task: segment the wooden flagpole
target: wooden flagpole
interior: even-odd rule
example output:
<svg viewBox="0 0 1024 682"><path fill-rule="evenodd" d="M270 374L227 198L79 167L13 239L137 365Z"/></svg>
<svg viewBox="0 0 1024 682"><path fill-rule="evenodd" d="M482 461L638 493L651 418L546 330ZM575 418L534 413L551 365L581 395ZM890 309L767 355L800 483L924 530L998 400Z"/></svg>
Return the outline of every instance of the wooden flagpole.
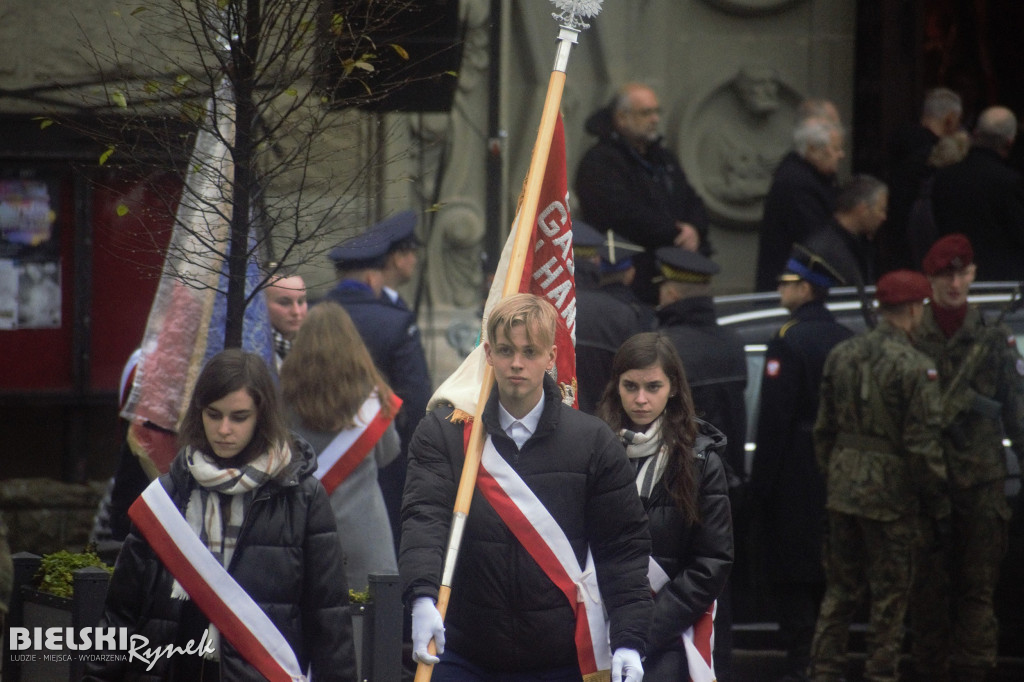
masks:
<svg viewBox="0 0 1024 682"><path fill-rule="evenodd" d="M601 0L552 0L562 12L554 16L561 22L555 63L550 78L522 198L518 212L517 229L506 277L501 294L502 298L518 292L531 239L551 144L559 112L566 76L565 71L572 45L576 43L580 30L589 27L583 20L596 15L600 10ZM493 387L494 379L493 368L488 364L485 368L455 501L448 546L436 606L442 617L445 616L451 593L451 583L466 521L476 483L485 438L482 423L482 413ZM430 682L433 665L419 662L413 682ZM437 653L432 640L427 649L432 656Z"/></svg>

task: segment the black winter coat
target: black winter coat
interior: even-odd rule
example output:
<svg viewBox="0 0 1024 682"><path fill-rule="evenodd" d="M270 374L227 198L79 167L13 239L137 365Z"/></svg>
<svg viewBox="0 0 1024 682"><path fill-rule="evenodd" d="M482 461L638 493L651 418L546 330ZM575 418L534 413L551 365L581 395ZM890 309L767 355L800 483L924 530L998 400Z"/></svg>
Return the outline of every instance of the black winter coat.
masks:
<svg viewBox="0 0 1024 682"><path fill-rule="evenodd" d="M556 383L548 376L544 380L545 403L538 428L520 451L499 425L497 391L493 392L482 417L496 450L510 464L557 521L584 566L588 543L594 558L599 586L609 616L611 649L626 647L643 652L652 603L646 575L651 544L645 515L635 488L634 473L617 438L601 420L563 405ZM478 490L472 498L446 616L446 647L488 670L512 672L552 669L577 665L574 612L565 597L522 546ZM451 408L437 408L422 421L412 442L404 504L399 569L407 604L422 596L437 597L457 486L464 461L464 424L450 422Z"/></svg>
<svg viewBox="0 0 1024 682"><path fill-rule="evenodd" d="M876 321L870 295L866 293L865 286L874 283L876 273L874 250L871 243L865 237L854 235L842 227L835 216L820 230L813 234L803 243L810 251L822 257L843 279L843 284L856 288L861 301L862 315L868 328L874 328Z"/></svg>
<svg viewBox="0 0 1024 682"><path fill-rule="evenodd" d="M593 414L611 377L611 367L614 356L623 342L635 334L652 330L654 323L653 312L637 300L625 285L615 283L603 287L585 288L577 286L576 295L576 359L579 408L588 414Z"/></svg>
<svg viewBox="0 0 1024 682"><path fill-rule="evenodd" d="M710 256L713 250L708 237L709 218L703 201L690 184L675 154L659 143L652 144L643 157L614 131L610 107L591 114L586 123L586 131L598 137L598 142L585 153L578 166L574 187L579 201L580 218L602 232L610 230L648 250L633 258L637 271L634 288L645 302L656 302L657 289L649 281L655 275L653 250L662 246L671 246L679 233L675 221L691 223L701 236L700 253ZM648 294L652 289L653 301Z"/></svg>
<svg viewBox="0 0 1024 682"><path fill-rule="evenodd" d="M871 245L865 238L856 236L843 228L834 217L821 230L811 235L803 244L810 250L825 259L843 279L846 286L855 287L859 290L875 281L875 266Z"/></svg>
<svg viewBox="0 0 1024 682"><path fill-rule="evenodd" d="M756 447L750 481L751 489L762 513L756 518L765 525L762 534L769 578L776 583L824 583L824 575L821 563L822 545L826 522L824 477L818 466L813 446L812 431L817 415L822 371L827 355L835 345L854 334L838 322L822 302L811 302L800 307L769 343L765 355L765 368L761 390Z"/></svg>
<svg viewBox="0 0 1024 682"><path fill-rule="evenodd" d="M700 421L700 429L695 446L700 521L691 526L687 524L682 511L673 500L664 482L655 487L650 498L643 501L650 525L653 558L672 579L655 596L652 623L647 645L644 680L648 682L676 682L689 678L681 640L682 632L696 622L723 590L733 562L733 530L726 474L721 458L726 443L723 434L706 422Z"/></svg>
<svg viewBox="0 0 1024 682"><path fill-rule="evenodd" d="M280 477L261 486L247 513L228 572L265 612L291 646L304 671L312 667L314 679L346 682L356 680L352 627L341 549L331 508L322 485L312 475L317 465L315 454L305 441L295 440L292 463ZM101 626L128 627L131 633L148 637L150 648L175 643L180 645L203 631L207 622L192 602L171 598L173 579L134 524L121 550L110 585ZM149 672L143 662L116 662L90 666L84 679L88 682L133 680L194 682L184 666L196 662L183 655L161 658ZM180 452L161 481L182 515L194 483ZM227 682L265 679L221 636L221 679Z"/></svg>
<svg viewBox="0 0 1024 682"><path fill-rule="evenodd" d="M890 145L889 201L886 220L880 227L874 238L878 253L878 272L882 273L901 268L920 268L920 262L913 262L911 255L911 244L907 232L912 208L921 191L922 185L936 170L927 162L933 148L940 138L933 132L918 122L902 127L893 138Z"/></svg>
<svg viewBox="0 0 1024 682"><path fill-rule="evenodd" d="M821 174L816 168L797 153L790 151L775 170L770 188L765 200L759 238L755 290L760 291L774 291L777 286L777 278L784 268L793 244L804 242L812 233L825 227L832 218L836 206L837 190L835 177Z"/></svg>
<svg viewBox="0 0 1024 682"><path fill-rule="evenodd" d="M740 482L745 478L745 448L747 425L746 406L744 394L748 380L744 344L734 329L718 325L712 297L699 296L682 299L657 310L658 328L671 339L682 360L698 416L713 425L725 435L727 441L720 455Z"/></svg>
<svg viewBox="0 0 1024 682"><path fill-rule="evenodd" d="M962 161L936 171L931 195L935 220L940 236L957 232L965 234L973 246L978 280L1006 280L1019 281L1024 271L1024 177L993 150L973 147Z"/></svg>

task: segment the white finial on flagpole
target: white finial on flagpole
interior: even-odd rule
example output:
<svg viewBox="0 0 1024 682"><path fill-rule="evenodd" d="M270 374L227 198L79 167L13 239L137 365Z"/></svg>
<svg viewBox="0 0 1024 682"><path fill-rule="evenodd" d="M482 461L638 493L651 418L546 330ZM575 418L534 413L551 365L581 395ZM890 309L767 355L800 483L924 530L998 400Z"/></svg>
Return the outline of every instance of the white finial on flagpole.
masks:
<svg viewBox="0 0 1024 682"><path fill-rule="evenodd" d="M599 14L603 0L551 0L560 12L551 14L560 23L561 28L558 38L559 44L554 67L555 71L565 72L571 46L576 43L580 30L589 28L589 24L583 21Z"/></svg>
<svg viewBox="0 0 1024 682"><path fill-rule="evenodd" d="M601 11L602 0L551 0L560 11L552 16L564 26L577 30L589 28L589 24L585 23L583 20L597 15Z"/></svg>

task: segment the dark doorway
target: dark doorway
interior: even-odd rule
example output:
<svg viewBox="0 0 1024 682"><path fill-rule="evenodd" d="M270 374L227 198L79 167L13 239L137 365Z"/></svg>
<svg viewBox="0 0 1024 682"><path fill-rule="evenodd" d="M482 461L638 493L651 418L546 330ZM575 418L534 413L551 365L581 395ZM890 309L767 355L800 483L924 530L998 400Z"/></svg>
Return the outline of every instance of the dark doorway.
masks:
<svg viewBox="0 0 1024 682"><path fill-rule="evenodd" d="M931 87L946 86L958 92L964 100L964 126L972 127L979 112L987 106L998 104L1010 107L1020 118L1024 112L1024 42L1019 39L1024 22L1024 4L1018 0L860 0L857 7L856 73L853 120L854 128L853 169L859 171L888 176L888 149L893 136L900 127L917 119L923 95ZM1024 158L1024 145L1018 144L1015 155L1019 166Z"/></svg>

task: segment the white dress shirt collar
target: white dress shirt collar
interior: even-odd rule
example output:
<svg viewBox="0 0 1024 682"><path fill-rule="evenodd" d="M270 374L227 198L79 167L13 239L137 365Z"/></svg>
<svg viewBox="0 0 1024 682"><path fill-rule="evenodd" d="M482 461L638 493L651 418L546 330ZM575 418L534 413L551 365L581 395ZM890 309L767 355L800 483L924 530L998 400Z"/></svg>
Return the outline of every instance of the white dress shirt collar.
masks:
<svg viewBox="0 0 1024 682"><path fill-rule="evenodd" d="M542 393L537 405L521 419L516 419L499 403L499 424L503 430L516 444L520 448L535 432L539 423L545 402L545 397Z"/></svg>

